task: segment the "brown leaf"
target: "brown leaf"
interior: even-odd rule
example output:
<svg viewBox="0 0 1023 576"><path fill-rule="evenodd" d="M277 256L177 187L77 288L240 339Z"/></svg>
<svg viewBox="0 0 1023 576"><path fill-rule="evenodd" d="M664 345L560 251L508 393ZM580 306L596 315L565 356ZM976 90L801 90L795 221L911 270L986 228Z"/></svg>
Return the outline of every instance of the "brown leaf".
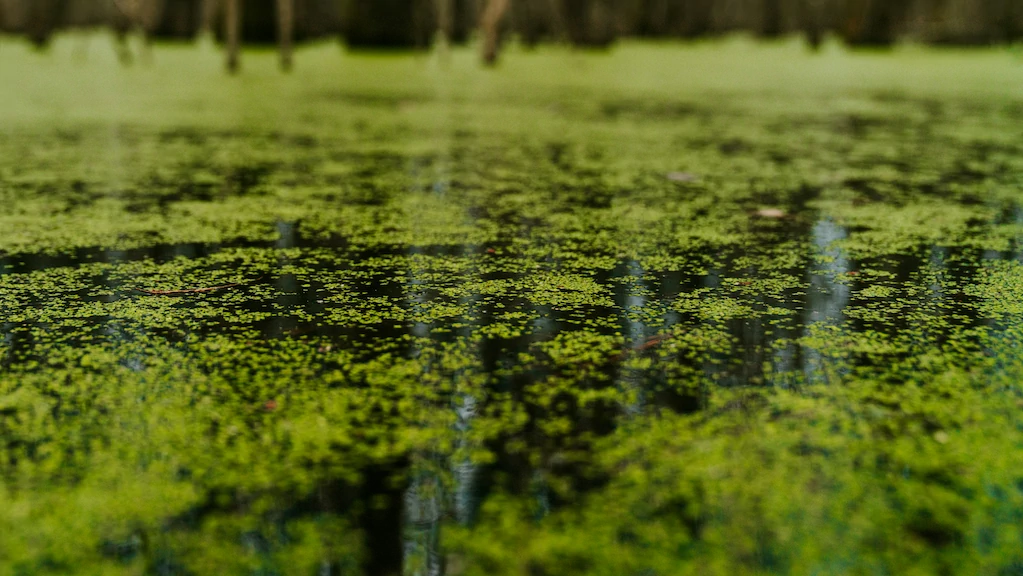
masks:
<svg viewBox="0 0 1023 576"><path fill-rule="evenodd" d="M755 215L762 218L777 219L785 218L788 214L786 212L780 209L776 208L763 208L756 211Z"/></svg>

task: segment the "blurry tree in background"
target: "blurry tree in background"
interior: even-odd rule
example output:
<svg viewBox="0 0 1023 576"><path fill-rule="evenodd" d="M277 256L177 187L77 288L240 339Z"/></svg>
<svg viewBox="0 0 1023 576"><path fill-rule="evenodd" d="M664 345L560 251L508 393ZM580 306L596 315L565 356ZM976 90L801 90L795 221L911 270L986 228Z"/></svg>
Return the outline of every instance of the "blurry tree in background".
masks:
<svg viewBox="0 0 1023 576"><path fill-rule="evenodd" d="M743 31L767 38L803 33L811 47L818 47L827 33L835 34L850 46L887 47L903 39L939 44L982 45L1018 41L1023 35L1023 0L0 0L0 31L22 35L43 48L54 33L65 29L109 27L121 37L135 29L147 38L189 39L210 28L221 42L227 38L226 6L237 1L241 44L269 44L284 40L283 66L290 64L290 43L340 34L351 48L421 49L429 47L439 35L454 43L467 42L476 28L481 30L486 58L495 59L502 39L515 35L527 46L546 41L565 41L578 46L605 48L621 37L668 38L698 38Z"/></svg>

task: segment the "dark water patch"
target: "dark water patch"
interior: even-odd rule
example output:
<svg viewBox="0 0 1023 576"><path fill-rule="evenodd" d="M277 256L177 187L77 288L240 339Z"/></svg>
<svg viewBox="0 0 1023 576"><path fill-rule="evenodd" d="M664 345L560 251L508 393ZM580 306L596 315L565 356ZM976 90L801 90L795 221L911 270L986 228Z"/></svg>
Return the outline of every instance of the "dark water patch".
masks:
<svg viewBox="0 0 1023 576"><path fill-rule="evenodd" d="M907 106L914 109L920 109L925 110L932 119L939 120L944 113L948 103L936 99L922 98L918 96L912 96L904 92L890 91L882 91L871 94L873 100L882 104L893 104Z"/></svg>
<svg viewBox="0 0 1023 576"><path fill-rule="evenodd" d="M623 99L605 100L599 104L599 115L605 119L614 120L622 118L635 118L645 120L672 120L676 121L684 119L697 118L708 116L712 113L708 108L691 102L639 99Z"/></svg>
<svg viewBox="0 0 1023 576"><path fill-rule="evenodd" d="M58 252L17 253L0 255L0 275L13 274L24 274L56 268L72 267L101 262L116 264L149 260L156 264L165 264L179 258L194 260L206 258L225 251L237 249L326 249L341 252L351 249L355 258L368 258L402 254L407 247L400 245L361 247L352 245L348 237L335 234L303 233L300 222L279 221L274 224L278 236L277 240L259 240L235 239L222 242L205 243L201 242L163 243L119 249L104 247L84 247ZM424 249L451 254L458 253L459 245L438 245Z"/></svg>
<svg viewBox="0 0 1023 576"><path fill-rule="evenodd" d="M889 199L888 191L892 188L893 182L886 180L881 180L859 177L851 177L844 180L842 185L858 193L864 200L872 202L880 202Z"/></svg>
<svg viewBox="0 0 1023 576"><path fill-rule="evenodd" d="M153 173L136 187L123 191L118 195L126 202L125 210L129 212L145 212L149 210L166 210L174 204L184 202L206 202L221 201L231 197L238 197L267 195L271 192L265 186L267 179L280 167L269 163L258 163L220 167L208 165L203 162L197 162L177 167L179 172L171 177ZM194 174L206 174L207 176L197 179Z"/></svg>
<svg viewBox="0 0 1023 576"><path fill-rule="evenodd" d="M751 144L744 140L739 138L733 138L717 144L717 148L720 153L726 156L734 156L750 152L754 148Z"/></svg>
<svg viewBox="0 0 1023 576"><path fill-rule="evenodd" d="M243 196L250 194L260 185L273 170L273 166L266 164L237 166L230 170L225 179L225 183L231 194Z"/></svg>
<svg viewBox="0 0 1023 576"><path fill-rule="evenodd" d="M230 140L242 138L253 135L253 133L235 129L217 129L207 126L198 127L180 126L158 132L157 137L158 141L165 144L179 142L195 146L202 146L214 140ZM140 127L135 130L142 130Z"/></svg>
<svg viewBox="0 0 1023 576"><path fill-rule="evenodd" d="M80 130L65 128L54 130L53 134L58 140L64 143L73 145L81 143L84 137L84 133Z"/></svg>
<svg viewBox="0 0 1023 576"><path fill-rule="evenodd" d="M865 137L870 131L879 129L890 130L899 127L904 121L900 119L887 116L872 116L864 114L851 114L836 121L836 130L846 133L855 138Z"/></svg>
<svg viewBox="0 0 1023 576"><path fill-rule="evenodd" d="M325 142L324 139L312 134L293 133L276 131L272 131L268 135L269 138L279 142L282 146L303 149L313 149L319 146L323 146Z"/></svg>
<svg viewBox="0 0 1023 576"><path fill-rule="evenodd" d="M156 244L137 248L115 249L96 247L77 248L68 252L55 254L45 253L37 253L6 255L0 259L0 274L23 274L55 268L73 267L96 262L119 263L146 260L150 260L156 263L166 263L179 258L195 259L207 257L227 249L244 248L273 248L274 242L236 240L231 242L217 243L196 243Z"/></svg>
<svg viewBox="0 0 1023 576"><path fill-rule="evenodd" d="M390 92L361 92L346 90L334 90L320 93L319 97L325 100L337 102L359 107L398 109L405 106L426 104L435 100L435 98L418 93L397 94Z"/></svg>

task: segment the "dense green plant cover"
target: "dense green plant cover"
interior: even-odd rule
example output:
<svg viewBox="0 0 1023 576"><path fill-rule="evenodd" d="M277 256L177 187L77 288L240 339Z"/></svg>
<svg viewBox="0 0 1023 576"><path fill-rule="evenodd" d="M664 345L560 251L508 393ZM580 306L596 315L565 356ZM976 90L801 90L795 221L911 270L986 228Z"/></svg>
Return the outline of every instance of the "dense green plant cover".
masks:
<svg viewBox="0 0 1023 576"><path fill-rule="evenodd" d="M626 45L605 56L555 49L509 54L501 70L479 70L470 51L431 56L339 56L331 46L303 51L295 77L277 76L271 54L249 56L244 76L224 79L210 49L157 47L153 65L122 71L96 37L85 61L79 39L64 39L47 58L5 42L0 60L0 574L879 574L1016 574L1023 571L1023 212L1023 66L1011 53L902 50L892 55L804 54L797 46L730 43L691 47Z"/></svg>

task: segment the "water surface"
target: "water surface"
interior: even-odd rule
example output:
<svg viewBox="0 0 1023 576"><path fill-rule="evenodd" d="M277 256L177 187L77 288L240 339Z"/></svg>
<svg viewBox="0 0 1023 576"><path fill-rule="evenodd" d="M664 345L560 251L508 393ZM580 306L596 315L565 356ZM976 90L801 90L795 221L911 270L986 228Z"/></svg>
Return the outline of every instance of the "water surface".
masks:
<svg viewBox="0 0 1023 576"><path fill-rule="evenodd" d="M548 51L510 55L504 70L478 71L469 52L440 59L339 55L333 46L308 50L295 77L276 77L268 55L239 79L221 78L204 50L160 48L152 68L121 71L103 60L76 64L5 46L5 76L33 70L23 87L0 81L0 199L0 573L472 574L1017 573L1021 565L1021 357L1023 139L1018 61L996 52L807 55L793 47L736 44L688 47L626 46L606 56Z"/></svg>

